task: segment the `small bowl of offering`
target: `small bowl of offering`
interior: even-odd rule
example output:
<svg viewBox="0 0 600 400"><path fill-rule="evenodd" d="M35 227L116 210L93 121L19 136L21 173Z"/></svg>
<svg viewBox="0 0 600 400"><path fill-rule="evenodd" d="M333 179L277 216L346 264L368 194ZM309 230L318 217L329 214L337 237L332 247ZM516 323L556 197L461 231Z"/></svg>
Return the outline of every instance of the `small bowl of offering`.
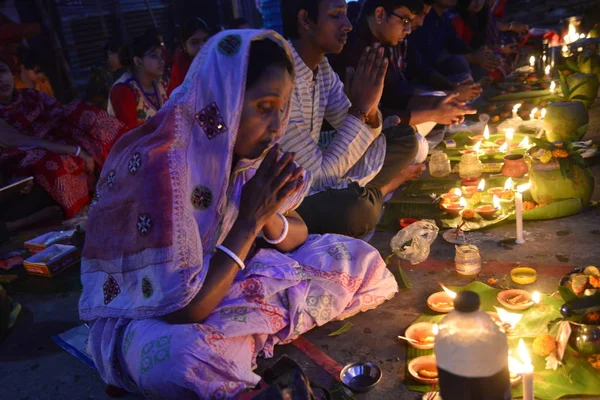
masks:
<svg viewBox="0 0 600 400"><path fill-rule="evenodd" d="M458 202L459 200L459 196L453 193L445 193L440 196L443 200L444 200L451 203Z"/></svg>
<svg viewBox="0 0 600 400"><path fill-rule="evenodd" d="M430 309L434 311L442 313L446 313L450 312L454 310L454 299L445 292L441 291L431 294L427 300L427 304Z"/></svg>
<svg viewBox="0 0 600 400"><path fill-rule="evenodd" d="M376 364L369 362L355 362L345 366L340 373L340 380L354 392L367 392L379 383L382 378L382 371Z"/></svg>
<svg viewBox="0 0 600 400"><path fill-rule="evenodd" d="M417 381L423 384L428 385L432 385L438 382L438 372L436 364L436 360L435 356L428 355L430 356L423 356L417 357L410 361L408 365L408 370L410 375Z"/></svg>
<svg viewBox="0 0 600 400"><path fill-rule="evenodd" d="M459 214L465 207L464 207L458 203L451 203L449 204L445 204L442 206L444 210L447 213L452 216L458 216Z"/></svg>
<svg viewBox="0 0 600 400"><path fill-rule="evenodd" d="M475 212L485 219L493 219L498 211L499 211L491 205L484 205L477 207L475 210Z"/></svg>
<svg viewBox="0 0 600 400"><path fill-rule="evenodd" d="M475 186L463 186L461 189L462 193L465 198L471 198L474 194L478 192L478 188Z"/></svg>
<svg viewBox="0 0 600 400"><path fill-rule="evenodd" d="M407 338L412 339L407 341L411 346L417 349L424 350L434 349L435 336L434 331L434 324L427 322L420 322L412 325L407 328L405 335Z"/></svg>
<svg viewBox="0 0 600 400"><path fill-rule="evenodd" d="M531 295L528 291L517 289L512 289L508 290L505 290L497 294L497 299L501 304L507 308L514 310L524 310L529 308L534 304Z"/></svg>
<svg viewBox="0 0 600 400"><path fill-rule="evenodd" d="M476 187L479 183L480 179L477 177L466 177L462 179L461 180L461 184L464 186L474 186Z"/></svg>

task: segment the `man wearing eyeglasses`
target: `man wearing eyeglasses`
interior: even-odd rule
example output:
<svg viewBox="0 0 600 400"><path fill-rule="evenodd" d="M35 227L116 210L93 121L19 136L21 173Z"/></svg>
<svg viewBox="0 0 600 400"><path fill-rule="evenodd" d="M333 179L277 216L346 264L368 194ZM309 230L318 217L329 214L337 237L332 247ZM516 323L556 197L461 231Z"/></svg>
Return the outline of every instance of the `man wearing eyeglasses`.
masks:
<svg viewBox="0 0 600 400"><path fill-rule="evenodd" d="M397 115L402 124L415 126L427 122L433 122L445 125L461 122L465 114L471 114L475 111L465 106L457 100L455 95L445 98L434 96L419 96L404 76L404 64L406 60L403 44L405 39L411 32L413 20L423 12L424 5L422 0L366 0L356 27L349 35L348 42L339 56L329 56L330 63L341 79L345 80L349 68L356 68L361 54L365 47L369 46L373 47L380 46L384 47L389 61L389 65L383 93L381 100L381 109L385 116Z"/></svg>

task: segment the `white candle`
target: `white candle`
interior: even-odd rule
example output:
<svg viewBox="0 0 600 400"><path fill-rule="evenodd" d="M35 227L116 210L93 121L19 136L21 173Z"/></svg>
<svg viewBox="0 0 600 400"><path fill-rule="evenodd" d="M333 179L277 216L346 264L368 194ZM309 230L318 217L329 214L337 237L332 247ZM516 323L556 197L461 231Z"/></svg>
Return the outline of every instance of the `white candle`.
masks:
<svg viewBox="0 0 600 400"><path fill-rule="evenodd" d="M490 139L490 133L488 125L486 123L486 127L485 125L483 136L486 141Z"/></svg>
<svg viewBox="0 0 600 400"><path fill-rule="evenodd" d="M517 118L517 113L520 108L521 108L522 104L519 103L514 106L512 110L512 116L513 118Z"/></svg>
<svg viewBox="0 0 600 400"><path fill-rule="evenodd" d="M553 94L555 93L556 88L556 84L553 80L550 85L550 93Z"/></svg>
<svg viewBox="0 0 600 400"><path fill-rule="evenodd" d="M538 108L537 107L533 109L530 114L530 119L533 120L538 111Z"/></svg>
<svg viewBox="0 0 600 400"><path fill-rule="evenodd" d="M523 400L534 400L533 389L533 375L534 369L529 354L522 338L519 340L518 349L520 358L523 364L521 367L523 378Z"/></svg>
<svg viewBox="0 0 600 400"><path fill-rule="evenodd" d="M551 67L549 65L545 67L545 71L546 79L549 80L550 80Z"/></svg>
<svg viewBox="0 0 600 400"><path fill-rule="evenodd" d="M505 132L505 144L507 145L506 154L509 155L510 155L511 151L511 141L513 140L515 129L511 128L507 128Z"/></svg>
<svg viewBox="0 0 600 400"><path fill-rule="evenodd" d="M532 55L529 60L530 66L533 67L535 66L535 56Z"/></svg>
<svg viewBox="0 0 600 400"><path fill-rule="evenodd" d="M515 194L516 219L516 229L517 235L516 244L524 244L525 242L523 232L523 193L530 188L530 183L527 184L519 185Z"/></svg>

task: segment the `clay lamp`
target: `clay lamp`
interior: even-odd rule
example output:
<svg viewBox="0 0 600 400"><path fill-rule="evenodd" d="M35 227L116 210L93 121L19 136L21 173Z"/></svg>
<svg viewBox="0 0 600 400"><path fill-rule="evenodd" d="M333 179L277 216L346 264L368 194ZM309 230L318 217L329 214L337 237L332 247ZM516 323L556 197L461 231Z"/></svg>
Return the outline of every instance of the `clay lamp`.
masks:
<svg viewBox="0 0 600 400"><path fill-rule="evenodd" d="M501 209L499 197L495 195L494 194L493 199L494 205L484 205L480 206L475 209L475 212L485 219L493 219L498 211Z"/></svg>
<svg viewBox="0 0 600 400"><path fill-rule="evenodd" d="M470 187L471 186L476 187L479 183L480 179L477 177L466 177L462 179L461 180L461 184L466 187Z"/></svg>
<svg viewBox="0 0 600 400"><path fill-rule="evenodd" d="M454 203L448 204L443 206L444 209L449 215L454 216L458 216L459 214L467 205L466 201L464 197L460 197L459 203Z"/></svg>

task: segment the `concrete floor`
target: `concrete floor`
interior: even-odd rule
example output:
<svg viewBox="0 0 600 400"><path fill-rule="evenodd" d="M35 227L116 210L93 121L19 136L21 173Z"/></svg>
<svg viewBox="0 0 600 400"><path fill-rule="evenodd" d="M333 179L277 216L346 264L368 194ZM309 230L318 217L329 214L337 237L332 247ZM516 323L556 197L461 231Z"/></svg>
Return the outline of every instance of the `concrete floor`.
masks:
<svg viewBox="0 0 600 400"><path fill-rule="evenodd" d="M24 306L15 328L0 345L0 399L12 400L77 399L109 399L104 393L104 385L95 372L54 344L49 337L79 325L77 306L79 288L77 268L73 268L53 280L31 277L21 273L17 281L4 287ZM395 340L426 307L425 300L430 293L438 290L438 282L461 285L469 282L457 277L445 261L454 257L454 247L439 237L432 246L430 260L442 260L439 264L430 261L427 268L419 265L407 269L415 289L404 291L375 310L350 318L354 325L351 331L335 338L326 336L342 326L343 322L334 322L308 333L305 337L342 365L355 361L366 360L375 362L382 368L384 375L380 384L369 393L356 396L360 399L419 399L421 395L407 390L403 384L406 346ZM528 244L518 246L510 243L510 238L514 237L514 224L508 224L470 234L471 240L480 247L483 260L490 263L484 267L481 279L485 281L490 276L505 278L505 272L492 267L492 262L542 264L538 269L540 277L534 288L552 293L559 279L543 273L564 266L597 265L600 261L600 208L590 208L577 216L551 221L525 222L525 235ZM311 379L329 386L334 382L331 377L292 345L278 347L275 358L285 353L297 360L306 370ZM600 144L600 101L591 110L590 129L586 137ZM370 242L386 256L389 252L389 241L394 233L378 232ZM597 184L594 199L600 200L600 165L593 166ZM260 362L261 370L271 364L273 359ZM2 251L12 250L5 246Z"/></svg>

